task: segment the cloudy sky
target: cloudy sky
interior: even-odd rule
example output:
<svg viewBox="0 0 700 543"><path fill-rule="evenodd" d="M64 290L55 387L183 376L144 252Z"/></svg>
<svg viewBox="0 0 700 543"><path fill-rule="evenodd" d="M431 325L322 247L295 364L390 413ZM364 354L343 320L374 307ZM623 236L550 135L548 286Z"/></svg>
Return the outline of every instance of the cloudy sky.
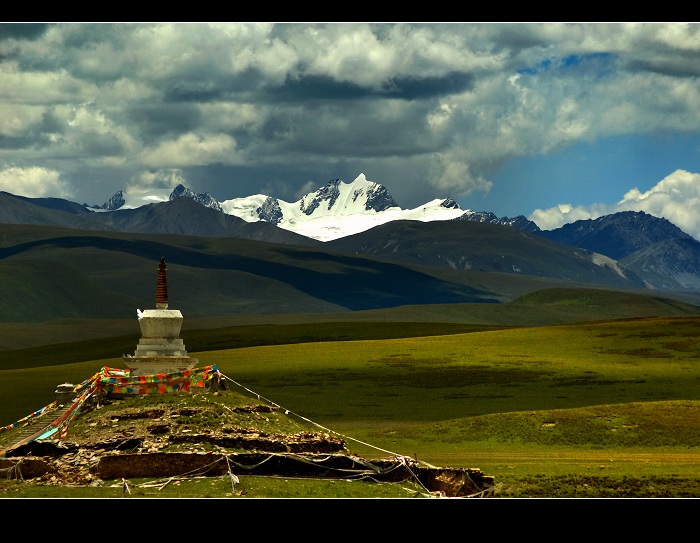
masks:
<svg viewBox="0 0 700 543"><path fill-rule="evenodd" d="M361 173L386 187L402 209L409 209L436 198L453 197L463 208L511 217L525 215L544 229L624 210L640 210L665 218L700 240L700 24L408 23L349 23L11 24L0 24L0 190L27 197L60 197L87 204L102 204L120 189L127 192L184 185L196 192L207 192L220 201L262 193L291 202L337 178L350 183Z"/></svg>

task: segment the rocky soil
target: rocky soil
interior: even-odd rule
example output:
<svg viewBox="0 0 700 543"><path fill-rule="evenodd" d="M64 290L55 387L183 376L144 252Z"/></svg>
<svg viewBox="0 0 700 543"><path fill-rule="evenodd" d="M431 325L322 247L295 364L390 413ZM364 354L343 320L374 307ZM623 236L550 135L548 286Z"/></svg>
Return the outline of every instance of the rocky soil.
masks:
<svg viewBox="0 0 700 543"><path fill-rule="evenodd" d="M331 476L335 473L369 473L373 478L389 481L402 481L408 475L419 478L424 486L439 495L459 497L493 495L493 479L476 470L424 467L409 458L366 460L349 454L345 441L326 432L315 431L276 408L227 390L121 397L104 397L84 407L70 423L61 439L35 441L10 449L0 461L0 473L9 478L31 479L35 484L80 486L114 484L129 478L178 476L184 473L198 473L210 476L225 475L231 464L248 467L264 466L254 474L312 477ZM47 425L53 419L47 412Z"/></svg>

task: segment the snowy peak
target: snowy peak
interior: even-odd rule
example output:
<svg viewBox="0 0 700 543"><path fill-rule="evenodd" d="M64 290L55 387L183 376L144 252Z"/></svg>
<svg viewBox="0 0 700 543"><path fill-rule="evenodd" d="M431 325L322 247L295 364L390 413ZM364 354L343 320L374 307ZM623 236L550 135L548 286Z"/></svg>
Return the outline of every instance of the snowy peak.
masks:
<svg viewBox="0 0 700 543"><path fill-rule="evenodd" d="M449 209L460 209L460 206L451 198L447 198L440 203L440 206Z"/></svg>
<svg viewBox="0 0 700 543"><path fill-rule="evenodd" d="M169 195L169 200L171 201L178 198L183 197L189 198L205 206L219 211L223 211L222 207L216 199L215 199L209 194L205 192L199 193L195 193L184 185L178 184Z"/></svg>
<svg viewBox="0 0 700 543"><path fill-rule="evenodd" d="M135 196L130 194L126 196L122 190L117 191L108 201L101 205L87 206L91 209L101 211L115 211L121 209L134 209L148 204L169 201L182 197L189 198L205 206L222 212L223 210L219 202L209 194L205 192L199 193L195 193L190 189L179 183L165 198L167 192L162 189L157 189L149 191L145 191Z"/></svg>
<svg viewBox="0 0 700 543"><path fill-rule="evenodd" d="M413 220L426 221L455 219L465 213L453 199L434 200L414 209L402 210L384 186L368 179L361 173L352 183L346 183L338 179L332 180L315 192L309 193L296 202L290 203L278 200L265 202L265 205L255 209L259 220L269 220L262 215L264 211L269 218L271 211L278 227L321 241L328 241L355 234L394 220ZM229 201L222 204L230 213L236 208L240 209L247 207L239 201L235 202ZM245 216L237 215L247 220Z"/></svg>
<svg viewBox="0 0 700 543"><path fill-rule="evenodd" d="M125 205L125 201L123 191L119 190L108 201L101 205L97 205L89 206L90 209L102 210L109 211L113 211L118 209Z"/></svg>
<svg viewBox="0 0 700 543"><path fill-rule="evenodd" d="M396 203L383 185L375 183L367 189L367 197L365 206L366 210L372 210L377 212L381 212L391 208L398 207Z"/></svg>
<svg viewBox="0 0 700 543"><path fill-rule="evenodd" d="M230 199L220 203L224 212L238 217L250 222L263 221L317 240L324 241L360 232L382 223L404 217L399 215L403 212L383 185L366 179L365 174L360 174L352 183L346 183L339 179L333 179L316 191L306 194L296 202L288 202L260 194L243 198Z"/></svg>
<svg viewBox="0 0 700 543"><path fill-rule="evenodd" d="M338 179L331 180L328 184L316 191L305 195L299 202L299 211L308 216L319 215L345 216L353 214L368 212L381 212L393 207L399 207L384 186L367 180L364 174L360 174L352 183L347 184Z"/></svg>
<svg viewBox="0 0 700 543"><path fill-rule="evenodd" d="M269 196L265 198L262 204L255 209L255 213L260 220L277 225L283 218L283 213L278 200Z"/></svg>
<svg viewBox="0 0 700 543"><path fill-rule="evenodd" d="M301 212L310 217L316 210L320 208L321 212L331 211L340 195L339 185L343 182L337 179L330 182L324 187L313 193L304 196L300 201L300 208ZM321 206L325 203L328 206Z"/></svg>
<svg viewBox="0 0 700 543"><path fill-rule="evenodd" d="M505 217L497 217L493 212L476 212L468 210L454 220L462 220L508 226L530 233L537 234L541 232L540 228L532 221L521 215L513 218Z"/></svg>

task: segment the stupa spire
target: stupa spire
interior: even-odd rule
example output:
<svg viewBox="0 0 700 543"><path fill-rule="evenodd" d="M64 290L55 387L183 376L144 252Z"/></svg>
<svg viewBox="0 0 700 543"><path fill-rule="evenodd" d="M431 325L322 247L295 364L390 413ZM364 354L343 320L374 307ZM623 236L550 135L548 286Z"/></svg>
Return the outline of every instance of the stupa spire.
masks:
<svg viewBox="0 0 700 543"><path fill-rule="evenodd" d="M188 356L183 340L179 337L183 320L182 313L176 309L168 309L168 299L165 258L161 258L160 261L156 294L156 309L137 310L138 321L141 332L141 336L134 355L124 355L124 362L134 376L152 375L179 372L191 369L198 363L197 359Z"/></svg>
<svg viewBox="0 0 700 543"><path fill-rule="evenodd" d="M163 256L160 260L156 293L156 307L159 309L168 309L168 294L166 272L166 266L165 259Z"/></svg>

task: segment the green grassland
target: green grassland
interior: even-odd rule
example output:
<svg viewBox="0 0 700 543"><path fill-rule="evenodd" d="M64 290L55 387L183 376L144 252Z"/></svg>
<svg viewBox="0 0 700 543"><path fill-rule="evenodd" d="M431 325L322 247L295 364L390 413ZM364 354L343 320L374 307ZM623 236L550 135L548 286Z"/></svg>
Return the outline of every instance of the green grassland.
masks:
<svg viewBox="0 0 700 543"><path fill-rule="evenodd" d="M700 497L700 317L684 305L676 315L642 316L608 319L611 311L598 307L605 293L571 292L537 294L518 301L520 308L530 305L541 314L551 306L586 307L591 317L582 321L530 326L514 326L495 319L485 323L403 321L358 319L354 322L264 324L190 329L182 334L190 355L197 358L200 366L214 364L229 378L230 389L277 406L301 424L332 432L346 440L349 451L370 459L394 454L407 455L432 465L477 468L496 479L497 497ZM123 367L120 353L132 351L139 335L133 334L100 341L93 339L7 351L0 373L0 424L8 424L51 402L57 383L83 381L104 366ZM305 486L302 495L309 497L357 497L341 483L318 482L318 487ZM281 482L267 492L268 497L301 497ZM387 490L383 497L410 497L415 489ZM212 490L222 481L203 484L209 497L232 495ZM17 483L7 483L0 496L17 495ZM245 478L251 497L262 487ZM182 485L179 491L202 497L202 493ZM674 304L667 301L650 299L652 304ZM46 497L59 490L42 489ZM109 490L122 497L121 488Z"/></svg>

